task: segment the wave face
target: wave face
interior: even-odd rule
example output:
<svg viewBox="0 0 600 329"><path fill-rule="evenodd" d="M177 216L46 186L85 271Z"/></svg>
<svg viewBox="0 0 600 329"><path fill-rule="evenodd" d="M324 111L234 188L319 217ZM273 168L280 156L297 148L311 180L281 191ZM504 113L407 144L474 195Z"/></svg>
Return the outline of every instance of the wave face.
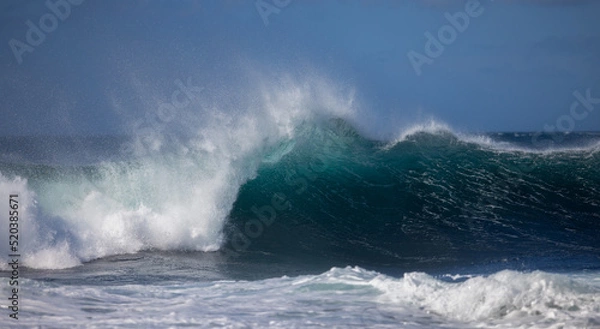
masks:
<svg viewBox="0 0 600 329"><path fill-rule="evenodd" d="M139 140L98 139L95 143L101 151L90 152L90 159L109 159L100 162L84 163L69 159L67 164L41 163L5 151L0 167L0 190L20 194L24 265L38 268L65 268L100 257L144 250L176 250L221 251L232 253L259 252L310 259L332 259L353 264L378 264L460 262L466 263L533 256L558 258L597 257L600 251L600 169L599 136L594 134L570 136L574 146L560 149L531 149L522 140L531 140L531 135L509 135L463 136L435 123L415 127L391 143L367 139L343 119L324 120L306 116L284 117L272 115L260 120L244 117L224 123L231 131L212 128L182 142L154 140L156 147L145 156L122 159L113 158L116 145L138 145ZM223 117L214 117L206 127L222 127ZM5 249L7 236L1 235L0 243ZM31 140L20 145L42 142Z"/></svg>
<svg viewBox="0 0 600 329"><path fill-rule="evenodd" d="M531 143L533 134L473 136L461 136L436 123L415 127L392 143L372 141L364 138L344 122L334 121L328 128L311 128L295 139L294 150L277 162L261 166L256 178L243 186L231 212L228 247L232 250L247 250L312 257L334 258L352 264L362 263L393 264L404 262L436 263L441 262L497 260L530 256L560 258L584 254L597 255L600 250L600 240L597 234L600 228L600 157L597 134L582 134L578 137L570 136L572 147L557 149L536 149Z"/></svg>

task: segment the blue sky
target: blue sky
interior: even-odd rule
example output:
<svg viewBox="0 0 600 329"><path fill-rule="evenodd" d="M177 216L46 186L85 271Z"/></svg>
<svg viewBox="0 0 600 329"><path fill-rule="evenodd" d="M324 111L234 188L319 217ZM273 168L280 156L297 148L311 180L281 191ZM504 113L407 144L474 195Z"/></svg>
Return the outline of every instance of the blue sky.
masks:
<svg viewBox="0 0 600 329"><path fill-rule="evenodd" d="M143 113L143 108L170 96L174 80L191 77L210 92L233 91L242 76L240 63L254 63L257 69L282 74L301 72L307 65L339 84L354 87L374 126L383 130L431 117L465 131L542 131L546 125L557 126L557 119L570 115L570 108L576 100L575 93L595 99L600 97L600 1L507 0L481 1L477 17L471 17L464 31L456 31L439 55L419 67L420 75L407 56L411 51L426 56L427 31L435 36L449 23L447 16L466 12L467 1L426 0L420 1L337 1L263 0L262 8L276 8L271 14L261 16L254 1L232 1L70 0L68 16L62 7L64 19L56 18L56 26L52 26L51 9L42 1L4 0L0 6L0 92L1 106L0 135L89 134L118 134L127 132L124 122ZM584 118L572 120L574 130L600 130L600 104L581 105L575 113L588 113ZM38 45L28 45L27 36L30 20L38 29L43 16L49 31ZM33 51L12 50L18 42ZM66 0L51 0L51 4L64 4Z"/></svg>

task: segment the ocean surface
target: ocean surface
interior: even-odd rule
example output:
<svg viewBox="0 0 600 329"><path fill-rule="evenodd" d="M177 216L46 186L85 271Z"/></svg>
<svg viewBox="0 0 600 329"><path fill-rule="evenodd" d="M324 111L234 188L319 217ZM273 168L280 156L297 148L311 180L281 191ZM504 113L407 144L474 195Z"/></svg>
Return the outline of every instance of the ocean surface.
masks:
<svg viewBox="0 0 600 329"><path fill-rule="evenodd" d="M371 138L347 120L337 118L300 120L291 125L283 119L267 125L250 120L213 118L223 125L208 124L198 135L164 134L137 136L62 137L0 137L0 209L1 213L0 249L3 259L0 285L2 328L363 328L600 328L600 133L460 133L436 121L408 127L389 139ZM19 196L19 299L18 320L9 317L11 300L8 214L10 194Z"/></svg>

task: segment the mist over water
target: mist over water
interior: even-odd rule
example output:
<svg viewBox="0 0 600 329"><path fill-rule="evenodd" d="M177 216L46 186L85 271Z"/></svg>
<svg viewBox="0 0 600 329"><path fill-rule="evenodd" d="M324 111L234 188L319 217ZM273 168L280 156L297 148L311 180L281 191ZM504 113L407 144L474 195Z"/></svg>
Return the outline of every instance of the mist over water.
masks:
<svg viewBox="0 0 600 329"><path fill-rule="evenodd" d="M104 149L107 159L100 158L95 163L73 166L69 163L39 164L25 162L5 163L12 177L3 177L3 181L16 191L32 194L29 221L41 231L29 230L31 241L37 241L39 245L25 245L25 266L46 268L62 268L100 257L149 249L214 251L218 249L223 239L222 229L241 185L256 176L256 171L264 157L284 143L292 142L299 126L333 117L351 117L353 110L352 96L343 95L324 81L314 80L293 86L290 81L268 86L258 86L239 99L229 99L228 95L203 97L194 95L188 99L188 104L167 117L157 116L155 111L149 110L145 118L131 123L133 135L122 141L117 149ZM112 142L104 147L115 147ZM77 151L86 156L86 150ZM40 142L34 139L30 143Z"/></svg>

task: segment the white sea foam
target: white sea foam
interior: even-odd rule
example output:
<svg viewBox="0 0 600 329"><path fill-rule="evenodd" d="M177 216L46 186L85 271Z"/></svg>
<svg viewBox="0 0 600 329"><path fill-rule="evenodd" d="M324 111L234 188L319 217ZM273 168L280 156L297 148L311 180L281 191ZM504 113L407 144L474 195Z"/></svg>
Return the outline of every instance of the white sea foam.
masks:
<svg viewBox="0 0 600 329"><path fill-rule="evenodd" d="M600 324L600 282L589 280L598 277L594 275L577 277L539 272L525 273L510 271L502 271L489 276L476 276L459 283L444 282L423 273L406 273L402 279L395 279L387 277L377 277L370 282L384 293L378 299L383 303L392 303L402 305L414 305L427 312L452 320L489 327L502 327L507 328L530 327L555 328L563 326L575 328L588 326L592 323Z"/></svg>
<svg viewBox="0 0 600 329"><path fill-rule="evenodd" d="M486 276L476 275L463 276L461 281L447 281L422 273L411 272L397 278L356 267L332 269L322 274L248 281L181 282L177 283L111 286L60 285L50 282L24 280L23 287L28 293L21 302L37 312L28 314L18 321L23 325L95 327L102 328L122 327L217 326L229 328L247 327L298 328L310 327L449 328L589 328L600 326L600 283L598 273L578 274L554 274L542 272L527 272L503 271Z"/></svg>

